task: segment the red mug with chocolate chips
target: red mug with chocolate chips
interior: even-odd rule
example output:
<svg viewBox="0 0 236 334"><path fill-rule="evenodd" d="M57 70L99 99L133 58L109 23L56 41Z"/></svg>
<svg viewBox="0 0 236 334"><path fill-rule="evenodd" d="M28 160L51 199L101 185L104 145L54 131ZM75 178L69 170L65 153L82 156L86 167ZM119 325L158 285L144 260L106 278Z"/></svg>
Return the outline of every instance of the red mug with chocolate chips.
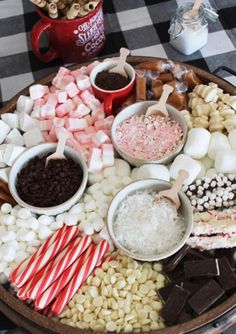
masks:
<svg viewBox="0 0 236 334"><path fill-rule="evenodd" d="M57 58L61 59L65 62L82 62L94 57L101 51L105 44L104 21L102 8L103 0L101 0L94 10L93 10L86 15L75 19L55 19L48 17L44 11L37 7L36 10L41 18L33 27L31 35L31 40L32 50L39 59L44 62L49 62ZM46 33L49 43L49 50L45 53L40 52L40 41L41 37L44 32Z"/></svg>
<svg viewBox="0 0 236 334"><path fill-rule="evenodd" d="M118 107L132 92L134 87L135 79L135 71L133 67L127 63L125 65L125 70L128 76L127 80L123 76L124 80L116 76L114 77L114 73L109 73L109 70L117 65L117 61L113 60L106 60L101 63L94 68L91 73L90 76L91 83L94 91L95 96L100 100L104 102L104 111L106 115L112 114L114 109ZM111 81L109 83L109 76Z"/></svg>

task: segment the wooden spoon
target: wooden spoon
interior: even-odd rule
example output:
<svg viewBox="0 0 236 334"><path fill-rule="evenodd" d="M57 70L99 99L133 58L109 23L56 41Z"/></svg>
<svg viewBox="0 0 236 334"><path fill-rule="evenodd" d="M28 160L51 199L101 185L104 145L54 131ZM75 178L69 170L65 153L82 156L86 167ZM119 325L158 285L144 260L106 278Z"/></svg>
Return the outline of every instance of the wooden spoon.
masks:
<svg viewBox="0 0 236 334"><path fill-rule="evenodd" d="M188 178L189 174L186 170L180 170L177 178L170 189L161 191L155 196L155 201L159 201L164 198L175 204L176 210L178 210L180 206L180 201L178 193L180 190L184 181Z"/></svg>
<svg viewBox="0 0 236 334"><path fill-rule="evenodd" d="M64 151L67 139L68 139L69 135L64 131L60 131L58 135L58 141L57 145L56 152L47 157L46 162L46 166L47 166L50 160L65 159L66 159L65 154L64 156Z"/></svg>
<svg viewBox="0 0 236 334"><path fill-rule="evenodd" d="M146 117L152 115L157 115L162 116L167 118L169 116L168 112L166 108L166 102L169 96L173 91L173 87L169 85L165 84L163 87L163 91L159 101L158 102L158 103L153 105L149 107L148 108L145 114Z"/></svg>
<svg viewBox="0 0 236 334"><path fill-rule="evenodd" d="M111 73L116 73L120 74L126 78L128 78L128 74L126 72L124 68L126 62L127 56L128 56L130 52L129 50L125 48L121 48L120 50L120 54L117 65L108 71Z"/></svg>
<svg viewBox="0 0 236 334"><path fill-rule="evenodd" d="M199 9L202 3L202 0L195 0L195 2L191 10L190 10L185 13L184 12L183 18L188 19L196 17L198 17L198 15Z"/></svg>

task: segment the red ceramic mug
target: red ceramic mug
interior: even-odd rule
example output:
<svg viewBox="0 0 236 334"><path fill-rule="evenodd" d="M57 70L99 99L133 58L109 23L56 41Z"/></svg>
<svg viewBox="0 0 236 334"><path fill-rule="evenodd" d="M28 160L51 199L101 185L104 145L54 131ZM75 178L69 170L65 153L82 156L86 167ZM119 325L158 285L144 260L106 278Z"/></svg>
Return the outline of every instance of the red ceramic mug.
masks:
<svg viewBox="0 0 236 334"><path fill-rule="evenodd" d="M62 20L49 18L40 8L36 7L37 12L41 18L34 26L31 35L31 40L32 50L39 59L44 62L49 62L56 58L60 58L65 62L80 62L96 56L102 49L105 43L104 24L104 20L102 8L103 0L101 0L95 9L85 16L70 20ZM46 53L42 54L40 50L40 38L45 31L49 41L49 49Z"/></svg>
<svg viewBox="0 0 236 334"><path fill-rule="evenodd" d="M95 67L92 71L90 75L91 85L92 83L94 93L96 97L100 100L104 102L104 110L106 115L112 114L113 109L117 108L127 97L131 94L134 87L135 79L135 71L133 67L127 63L125 65L125 70L128 75L130 79L129 84L122 88L118 90L110 91L99 88L95 83L95 79L98 73L102 71L108 71L112 68L117 65L117 61L113 60L106 60L101 63Z"/></svg>

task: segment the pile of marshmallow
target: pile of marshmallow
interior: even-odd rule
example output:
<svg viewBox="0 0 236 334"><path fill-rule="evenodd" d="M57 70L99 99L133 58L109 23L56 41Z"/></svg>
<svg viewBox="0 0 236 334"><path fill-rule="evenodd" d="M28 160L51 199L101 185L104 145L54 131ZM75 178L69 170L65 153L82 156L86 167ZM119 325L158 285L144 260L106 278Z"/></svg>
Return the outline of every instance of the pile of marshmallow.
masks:
<svg viewBox="0 0 236 334"><path fill-rule="evenodd" d="M89 172L97 172L114 164L114 157L113 146L110 140L110 130L115 116L105 117L103 106L99 100L94 96L89 76L90 72L98 62L94 62L86 67L71 71L63 67L60 68L50 87L38 84L32 85L29 89L29 96L20 96L16 105L16 111L13 113L6 113L1 116L0 125L0 159L0 178L7 182L8 167L12 165L16 158L20 154L27 148L38 145L43 142L57 142L57 135L59 130L62 129L68 133L69 137L66 144L82 154L88 162Z"/></svg>
<svg viewBox="0 0 236 334"><path fill-rule="evenodd" d="M189 98L189 105L190 111L186 110L182 110L181 112L185 118L189 128L203 128L207 129L211 132L229 132L236 128L236 96L232 96L228 94L223 94L223 90L218 87L217 84L211 82L207 85L202 84L195 86L194 91L188 94Z"/></svg>
<svg viewBox="0 0 236 334"><path fill-rule="evenodd" d="M105 218L110 201L120 188L132 182L130 165L125 161L120 159L115 159L115 163L113 167L108 167L99 173L89 174L89 179L90 185L87 189L82 199L67 212L54 216L43 215L38 217L25 208L23 208L18 205L14 207L7 203L3 204L0 211L0 285L6 282L11 271L22 261L34 253L41 244L53 233L64 225L70 226L79 225L81 231L88 235L93 235L94 242L98 243L102 239L106 239L110 244L112 250L113 248L105 223Z"/></svg>

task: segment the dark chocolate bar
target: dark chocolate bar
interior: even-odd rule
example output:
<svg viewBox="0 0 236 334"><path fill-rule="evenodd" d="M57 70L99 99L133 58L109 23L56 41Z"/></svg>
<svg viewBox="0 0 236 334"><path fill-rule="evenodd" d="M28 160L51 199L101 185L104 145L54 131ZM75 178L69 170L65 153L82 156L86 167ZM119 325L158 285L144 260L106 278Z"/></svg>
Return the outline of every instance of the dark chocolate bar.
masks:
<svg viewBox="0 0 236 334"><path fill-rule="evenodd" d="M233 271L232 267L231 267L227 257L223 257L219 259L218 259L220 274L218 278L217 276L217 280L224 290L227 291L231 289L236 287L236 275Z"/></svg>
<svg viewBox="0 0 236 334"><path fill-rule="evenodd" d="M178 265L188 252L190 250L190 246L186 244L173 256L170 259L164 266L164 269L166 273L173 271L176 267Z"/></svg>
<svg viewBox="0 0 236 334"><path fill-rule="evenodd" d="M216 259L203 259L205 260L192 261L188 261L184 262L184 270L186 279L193 278L204 277L208 278L215 277L219 275L219 271L218 260Z"/></svg>
<svg viewBox="0 0 236 334"><path fill-rule="evenodd" d="M172 283L168 284L169 285L163 287L158 290L158 293L163 302L166 302L172 290L175 285L175 283Z"/></svg>
<svg viewBox="0 0 236 334"><path fill-rule="evenodd" d="M217 284L215 280L212 279L192 296L189 298L188 303L195 312L199 315L201 314L208 309L224 294L224 290Z"/></svg>
<svg viewBox="0 0 236 334"><path fill-rule="evenodd" d="M192 283L188 281L183 281L185 282L181 282L180 286L185 289L189 291L191 294L191 295L193 294L201 288L203 284L200 284Z"/></svg>
<svg viewBox="0 0 236 334"><path fill-rule="evenodd" d="M175 324L181 312L186 304L187 300L190 296L190 292L177 285L175 285L172 290L161 312L161 315L167 325L170 325Z"/></svg>

